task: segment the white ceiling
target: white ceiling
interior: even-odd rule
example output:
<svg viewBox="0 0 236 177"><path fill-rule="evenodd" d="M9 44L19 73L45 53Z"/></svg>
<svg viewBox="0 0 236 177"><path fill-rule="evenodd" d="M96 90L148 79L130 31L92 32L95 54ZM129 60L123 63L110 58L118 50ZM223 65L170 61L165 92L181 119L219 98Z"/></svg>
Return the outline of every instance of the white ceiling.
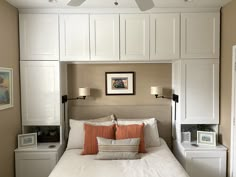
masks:
<svg viewBox="0 0 236 177"><path fill-rule="evenodd" d="M18 8L137 8L137 6L135 0L118 0L116 1L120 4L119 5L118 7L114 5L114 0L87 0L79 7L71 7L67 6L67 3L71 0L56 0L57 2L50 3L49 0L5 0L7 1L14 6ZM232 0L153 0L155 4L156 7L219 7L227 3Z"/></svg>

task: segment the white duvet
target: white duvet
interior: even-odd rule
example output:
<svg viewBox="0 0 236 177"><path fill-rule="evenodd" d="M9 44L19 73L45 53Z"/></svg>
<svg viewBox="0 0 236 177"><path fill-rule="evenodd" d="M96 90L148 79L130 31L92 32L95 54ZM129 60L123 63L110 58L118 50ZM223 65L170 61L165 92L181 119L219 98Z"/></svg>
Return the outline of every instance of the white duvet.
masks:
<svg viewBox="0 0 236 177"><path fill-rule="evenodd" d="M167 146L163 139L161 139L161 146L159 147L148 148L146 153L141 155L141 159L135 160L96 160L96 155L80 155L82 149L67 150L62 157L52 172L49 177L189 177L183 168L176 159L171 152Z"/></svg>

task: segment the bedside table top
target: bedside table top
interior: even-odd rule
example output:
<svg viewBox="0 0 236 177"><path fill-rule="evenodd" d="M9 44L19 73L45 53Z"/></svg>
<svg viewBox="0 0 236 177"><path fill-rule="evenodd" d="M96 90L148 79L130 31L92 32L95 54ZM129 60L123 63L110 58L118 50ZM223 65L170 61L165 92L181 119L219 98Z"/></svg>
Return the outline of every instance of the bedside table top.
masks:
<svg viewBox="0 0 236 177"><path fill-rule="evenodd" d="M62 144L58 143L40 143L36 146L38 147L30 148L19 148L15 149L15 152L36 152L34 151L41 152L56 152L61 148Z"/></svg>
<svg viewBox="0 0 236 177"><path fill-rule="evenodd" d="M181 143L183 149L187 151L205 151L207 150L212 151L210 150L215 151L226 151L227 149L226 147L220 144L218 144L215 146L200 145L196 146L192 145L193 144L197 144L197 142L193 142L189 143L188 142L185 142Z"/></svg>

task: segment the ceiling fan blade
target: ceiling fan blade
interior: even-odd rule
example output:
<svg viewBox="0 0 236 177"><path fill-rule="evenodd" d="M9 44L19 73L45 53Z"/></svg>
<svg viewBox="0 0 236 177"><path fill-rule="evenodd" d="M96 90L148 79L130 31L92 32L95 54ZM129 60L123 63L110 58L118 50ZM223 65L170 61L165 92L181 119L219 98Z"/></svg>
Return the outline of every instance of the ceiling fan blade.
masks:
<svg viewBox="0 0 236 177"><path fill-rule="evenodd" d="M79 6L84 2L87 0L72 0L66 5L73 6Z"/></svg>
<svg viewBox="0 0 236 177"><path fill-rule="evenodd" d="M155 6L153 0L135 0L138 6L141 11L145 11L150 9L154 7Z"/></svg>

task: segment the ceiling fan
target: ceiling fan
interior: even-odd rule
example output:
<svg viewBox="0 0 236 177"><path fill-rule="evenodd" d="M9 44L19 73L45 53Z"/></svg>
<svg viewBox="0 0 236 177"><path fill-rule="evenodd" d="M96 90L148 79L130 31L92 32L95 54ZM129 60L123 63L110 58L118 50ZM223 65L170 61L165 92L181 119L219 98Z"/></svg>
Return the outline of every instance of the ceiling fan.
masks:
<svg viewBox="0 0 236 177"><path fill-rule="evenodd" d="M145 11L150 9L154 7L154 3L153 0L135 0L138 6L141 11ZM79 6L87 0L70 0L70 2L66 5L73 6ZM118 5L117 1L115 1L115 5Z"/></svg>

